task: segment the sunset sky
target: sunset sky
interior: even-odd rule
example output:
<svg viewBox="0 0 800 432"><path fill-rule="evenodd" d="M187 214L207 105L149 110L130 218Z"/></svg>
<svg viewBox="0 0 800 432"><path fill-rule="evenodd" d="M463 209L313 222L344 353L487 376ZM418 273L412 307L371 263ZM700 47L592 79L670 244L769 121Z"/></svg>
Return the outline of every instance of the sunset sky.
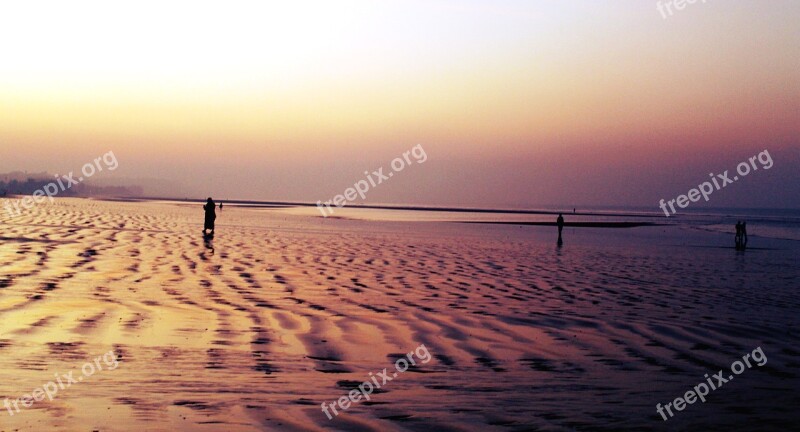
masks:
<svg viewBox="0 0 800 432"><path fill-rule="evenodd" d="M124 6L101 1L51 2L7 2L0 7L0 171L69 172L111 149L119 159L118 179L157 178L176 184L174 193L220 198L315 201L328 199L419 143L428 155L427 163L413 166L371 191L366 204L401 203L503 207L638 205L655 207L660 199L674 197L768 148L775 167L752 175L713 197L713 206L800 207L800 2L791 0L738 0L698 2L664 19L651 0L513 0L300 1L215 3L138 1Z"/></svg>

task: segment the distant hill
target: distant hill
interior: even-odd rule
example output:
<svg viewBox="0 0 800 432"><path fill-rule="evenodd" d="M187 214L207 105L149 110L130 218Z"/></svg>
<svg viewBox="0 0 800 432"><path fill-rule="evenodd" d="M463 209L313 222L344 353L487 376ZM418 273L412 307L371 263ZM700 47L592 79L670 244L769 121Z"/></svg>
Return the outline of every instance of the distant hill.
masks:
<svg viewBox="0 0 800 432"><path fill-rule="evenodd" d="M46 185L57 182L55 176L47 173L39 173L13 172L12 173L0 174L0 196L13 195L29 195L38 190L42 190ZM99 196L128 197L139 197L144 195L144 191L141 186L131 185L132 186L125 185L103 186L94 184L90 182L85 182L74 185L62 191L60 187L58 196L78 196L82 197ZM65 186L67 182L62 182Z"/></svg>

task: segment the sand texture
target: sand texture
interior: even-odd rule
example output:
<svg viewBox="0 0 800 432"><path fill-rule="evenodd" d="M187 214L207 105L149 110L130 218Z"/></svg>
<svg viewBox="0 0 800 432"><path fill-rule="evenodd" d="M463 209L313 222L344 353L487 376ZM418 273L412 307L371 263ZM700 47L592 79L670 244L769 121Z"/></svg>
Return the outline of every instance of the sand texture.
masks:
<svg viewBox="0 0 800 432"><path fill-rule="evenodd" d="M167 203L133 203L62 199L13 218L0 214L0 397L16 399L111 350L118 356L118 368L98 372L13 415L0 406L0 430L105 431L411 430L460 431L703 429L732 430L746 426L791 427L800 403L799 284L798 251L788 243L739 255L729 249L644 241L602 242L628 232L662 232L662 227L594 231L566 230L566 246L557 249L552 228L433 223L386 223L299 217L262 209L225 208L219 215L216 238L202 239L202 206ZM665 423L655 411L655 404L668 402L760 345L769 360L765 366L751 369ZM337 399L410 352L424 343L432 359L397 376L371 397L329 420L319 406Z"/></svg>

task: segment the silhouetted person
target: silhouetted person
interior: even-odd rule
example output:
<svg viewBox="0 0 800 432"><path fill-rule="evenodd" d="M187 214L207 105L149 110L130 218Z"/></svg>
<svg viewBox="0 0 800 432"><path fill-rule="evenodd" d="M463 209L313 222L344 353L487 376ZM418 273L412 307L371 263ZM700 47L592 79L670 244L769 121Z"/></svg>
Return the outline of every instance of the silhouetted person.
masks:
<svg viewBox="0 0 800 432"><path fill-rule="evenodd" d="M735 228L736 228L735 242L735 246L736 250L744 250L744 225L742 221L737 221Z"/></svg>
<svg viewBox="0 0 800 432"><path fill-rule="evenodd" d="M564 225L564 219L562 214L559 214L558 219L557 217L558 237L559 235L558 240L559 244L563 243L562 238L562 232Z"/></svg>
<svg viewBox="0 0 800 432"><path fill-rule="evenodd" d="M219 208L221 212L223 208L223 203L221 202L220 201Z"/></svg>
<svg viewBox="0 0 800 432"><path fill-rule="evenodd" d="M207 235L206 230L211 230L210 235L214 236L215 223L216 215L215 210L216 206L211 197L209 197L206 204L203 207L205 211L205 219L203 233L205 235Z"/></svg>

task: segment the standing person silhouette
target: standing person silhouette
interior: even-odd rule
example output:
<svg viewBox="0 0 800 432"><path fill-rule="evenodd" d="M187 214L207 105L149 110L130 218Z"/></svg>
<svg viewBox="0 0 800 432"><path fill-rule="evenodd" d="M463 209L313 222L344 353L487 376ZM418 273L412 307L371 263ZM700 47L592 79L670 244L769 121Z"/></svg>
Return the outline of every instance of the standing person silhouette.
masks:
<svg viewBox="0 0 800 432"><path fill-rule="evenodd" d="M208 235L213 236L214 234L216 214L215 211L216 206L211 197L209 197L206 203L203 207L205 211L205 217L203 233L204 236ZM206 234L207 229L211 231L210 234Z"/></svg>
<svg viewBox="0 0 800 432"><path fill-rule="evenodd" d="M562 236L562 232L564 225L564 219L562 214L559 214L558 219L557 217L558 237L558 242L559 244L563 243Z"/></svg>
<svg viewBox="0 0 800 432"><path fill-rule="evenodd" d="M220 211L222 211L223 207L223 203L221 202L220 201L219 206Z"/></svg>
<svg viewBox="0 0 800 432"><path fill-rule="evenodd" d="M741 221L737 221L736 225L735 226L736 231L735 240L735 249L738 250L742 250L743 246L743 226Z"/></svg>

